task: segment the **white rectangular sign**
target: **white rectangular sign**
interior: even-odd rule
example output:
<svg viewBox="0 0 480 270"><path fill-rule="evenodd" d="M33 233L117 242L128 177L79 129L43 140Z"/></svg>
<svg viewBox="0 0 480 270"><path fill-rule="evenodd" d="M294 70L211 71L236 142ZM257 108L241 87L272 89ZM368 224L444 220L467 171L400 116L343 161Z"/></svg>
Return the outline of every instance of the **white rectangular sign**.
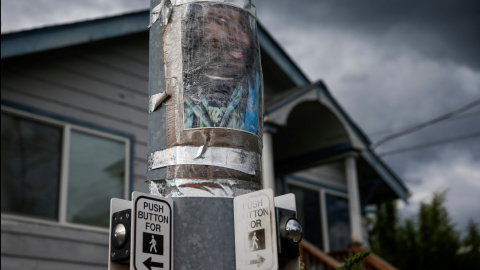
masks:
<svg viewBox="0 0 480 270"><path fill-rule="evenodd" d="M132 250L131 269L141 270L173 269L173 211L173 201L169 198L165 198L153 195L146 194L138 192L133 192L132 197L133 206L132 233L133 238L132 245Z"/></svg>
<svg viewBox="0 0 480 270"><path fill-rule="evenodd" d="M277 239L276 237L275 214L273 191L269 189L262 190L239 196L234 199L235 246L236 260L236 269L243 270L278 269Z"/></svg>

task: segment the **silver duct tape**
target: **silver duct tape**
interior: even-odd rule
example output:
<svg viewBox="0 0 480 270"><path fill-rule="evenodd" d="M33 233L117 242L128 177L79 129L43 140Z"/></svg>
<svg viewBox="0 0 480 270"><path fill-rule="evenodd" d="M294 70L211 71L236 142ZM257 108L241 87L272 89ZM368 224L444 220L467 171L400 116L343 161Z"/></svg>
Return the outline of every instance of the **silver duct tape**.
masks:
<svg viewBox="0 0 480 270"><path fill-rule="evenodd" d="M208 2L215 3L232 5L243 9L249 12L251 15L256 16L256 10L255 6L251 3L251 0L171 0L172 4L175 6L177 6L189 3L200 2Z"/></svg>
<svg viewBox="0 0 480 270"><path fill-rule="evenodd" d="M169 24L166 28L166 32L164 38L164 52L163 54L165 62L165 70L166 92L171 93L173 98L173 105L171 108L175 112L174 115L179 115L183 109L183 102L181 92L182 92L183 76L183 72L182 68L183 64L182 45L182 33L181 29L182 21L182 11L183 7L179 8L175 8L172 12ZM183 130L180 127L179 117L173 117L173 122L167 121L167 127L173 128L176 142L180 140L179 139Z"/></svg>
<svg viewBox="0 0 480 270"><path fill-rule="evenodd" d="M170 1L168 0L166 0L166 2L164 6L163 5L162 14L162 23L163 25L167 25L171 14L172 13L172 9L173 7Z"/></svg>
<svg viewBox="0 0 480 270"><path fill-rule="evenodd" d="M148 158L148 170L151 170L174 165L208 165L222 167L240 171L248 174L255 175L255 170L261 171L261 156L257 153L234 148L200 146L201 147L191 146L177 146L151 153Z"/></svg>
<svg viewBox="0 0 480 270"><path fill-rule="evenodd" d="M261 184L241 180L223 179L173 179L169 180L164 180L150 181L149 186L149 194L165 197L182 197L186 196L191 197L234 197L262 189Z"/></svg>
<svg viewBox="0 0 480 270"><path fill-rule="evenodd" d="M149 29L155 22L157 22L160 16L160 13L163 6L165 0L163 0L161 3L153 8L150 15L150 22L148 26Z"/></svg>
<svg viewBox="0 0 480 270"><path fill-rule="evenodd" d="M150 113L156 110L159 106L159 105L170 95L165 92L160 92L162 93L155 94L149 97L149 112Z"/></svg>
<svg viewBox="0 0 480 270"><path fill-rule="evenodd" d="M167 26L169 18L172 11L172 4L170 0L162 0L160 4L154 7L151 12L150 19L150 23L147 28L149 28L155 23L159 20L161 14L162 16L162 24Z"/></svg>

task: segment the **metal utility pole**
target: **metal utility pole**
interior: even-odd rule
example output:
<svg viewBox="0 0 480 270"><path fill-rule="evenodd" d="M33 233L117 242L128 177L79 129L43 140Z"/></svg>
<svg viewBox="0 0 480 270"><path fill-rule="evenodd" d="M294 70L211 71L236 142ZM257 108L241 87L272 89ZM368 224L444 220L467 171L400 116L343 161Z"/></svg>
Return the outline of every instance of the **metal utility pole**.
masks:
<svg viewBox="0 0 480 270"><path fill-rule="evenodd" d="M261 163L263 124L263 86L255 8L249 0L216 0L206 1L184 0L151 0L150 37L148 139L148 170L147 175L149 194L133 192L132 201L111 199L111 212L109 270L164 268L162 269L299 269L298 244L302 238L301 227L296 218L295 197L291 194L274 198L272 189L262 189Z"/></svg>
<svg viewBox="0 0 480 270"><path fill-rule="evenodd" d="M249 0L188 1L151 0L149 96L148 137L148 169L149 193L172 198L174 203L174 269L235 269L235 245L233 197L261 189L261 163L263 116L263 90L259 43L257 37L255 9Z"/></svg>

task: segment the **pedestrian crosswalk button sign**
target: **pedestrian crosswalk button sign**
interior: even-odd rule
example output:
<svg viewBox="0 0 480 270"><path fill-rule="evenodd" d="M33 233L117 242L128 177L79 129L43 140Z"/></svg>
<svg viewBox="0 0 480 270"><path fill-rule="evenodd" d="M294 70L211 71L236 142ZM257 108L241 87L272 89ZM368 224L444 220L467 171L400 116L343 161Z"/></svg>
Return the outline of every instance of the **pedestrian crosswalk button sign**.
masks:
<svg viewBox="0 0 480 270"><path fill-rule="evenodd" d="M138 192L133 192L132 198L133 204L133 217L132 224L134 239L133 238L132 251L133 258L131 261L131 269L141 270L164 269L173 269L172 259L173 257L173 201L169 198L163 198L153 195L146 194Z"/></svg>
<svg viewBox="0 0 480 270"><path fill-rule="evenodd" d="M277 242L275 220L274 199L272 189L265 189L258 191L235 197L234 200L235 253L236 259L236 269L243 270L274 269L278 269Z"/></svg>

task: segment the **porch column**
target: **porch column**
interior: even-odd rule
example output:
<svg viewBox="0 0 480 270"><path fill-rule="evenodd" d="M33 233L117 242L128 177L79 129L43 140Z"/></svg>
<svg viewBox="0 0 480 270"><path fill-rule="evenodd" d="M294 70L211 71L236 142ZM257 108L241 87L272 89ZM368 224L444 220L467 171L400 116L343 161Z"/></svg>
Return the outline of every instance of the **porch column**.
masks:
<svg viewBox="0 0 480 270"><path fill-rule="evenodd" d="M359 191L358 186L357 171L356 166L356 156L351 155L345 159L345 165L347 185L348 190L349 202L350 217L351 235L352 241L363 243L362 222L361 212Z"/></svg>
<svg viewBox="0 0 480 270"><path fill-rule="evenodd" d="M262 161L262 182L263 188L271 188L275 195L275 185L274 168L274 164L272 138L272 129L265 125L263 133L263 138Z"/></svg>

